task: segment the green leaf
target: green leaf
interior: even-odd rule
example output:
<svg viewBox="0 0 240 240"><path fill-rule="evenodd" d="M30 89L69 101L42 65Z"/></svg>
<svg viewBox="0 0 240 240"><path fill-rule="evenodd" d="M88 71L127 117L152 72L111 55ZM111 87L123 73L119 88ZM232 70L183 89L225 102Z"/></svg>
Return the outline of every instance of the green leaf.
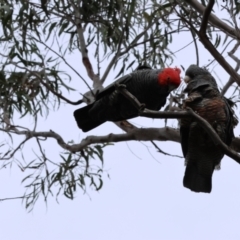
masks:
<svg viewBox="0 0 240 240"><path fill-rule="evenodd" d="M56 27L57 23L58 22L55 22L51 24L49 28L47 37L46 38L46 42L48 40L52 32L52 30Z"/></svg>

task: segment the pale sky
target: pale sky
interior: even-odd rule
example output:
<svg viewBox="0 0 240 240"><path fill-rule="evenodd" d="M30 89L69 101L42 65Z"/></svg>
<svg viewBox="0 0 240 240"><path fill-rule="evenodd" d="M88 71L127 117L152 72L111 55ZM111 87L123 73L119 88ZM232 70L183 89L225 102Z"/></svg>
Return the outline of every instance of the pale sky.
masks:
<svg viewBox="0 0 240 240"><path fill-rule="evenodd" d="M16 200L0 202L0 224L1 228L0 235L0 240L16 240L20 239L29 240L50 240L54 239L63 240L155 240L207 240L214 239L223 240L227 239L234 240L240 239L239 223L240 219L240 167L235 161L224 156L220 171L215 171L213 175L213 186L211 194L195 193L183 187L182 182L185 169L183 159L165 156L157 152L149 142L130 142L117 143L105 149L104 160L104 169L111 175L109 180L105 173L103 189L98 192L89 190L87 195L79 191L76 198L72 201L63 197L59 197L59 205L55 200L50 198L46 208L43 199L39 199L32 213L27 213L20 200ZM122 132L112 123L106 123L87 134L78 129L73 116L73 111L79 106L63 106L59 111L51 113L46 120L41 120L38 130L47 130L51 129L63 136L65 140L72 140L79 141L87 135L105 135L112 132L117 133ZM10 169L2 169L0 176L0 198L11 197L22 195L24 189L20 182L24 176L18 167ZM173 66L183 65L186 69L190 64L196 63L195 52L192 45L177 53ZM156 142L162 150L177 155L182 155L180 144L168 142ZM59 159L58 154L61 150L55 140L49 140L45 146L47 152L56 163ZM163 126L164 121L140 118L130 120L138 126L151 127ZM186 45L192 39L181 36L171 50L175 51ZM37 148L33 141L26 144L25 158L29 160L34 156L31 149ZM77 70L82 60L77 52L76 54L68 59ZM200 66L206 64L211 57L202 46ZM225 84L229 76L218 66L215 70ZM104 86L111 83L117 72L111 72ZM75 79L72 86L76 87L83 86L79 79ZM68 97L76 101L80 96L76 93ZM86 76L84 67L81 65L80 73ZM176 121L169 121L169 126L176 126ZM239 126L235 131L235 135L239 136ZM235 110L239 117L239 109ZM91 60L94 56L89 54ZM78 92L82 92L80 87Z"/></svg>

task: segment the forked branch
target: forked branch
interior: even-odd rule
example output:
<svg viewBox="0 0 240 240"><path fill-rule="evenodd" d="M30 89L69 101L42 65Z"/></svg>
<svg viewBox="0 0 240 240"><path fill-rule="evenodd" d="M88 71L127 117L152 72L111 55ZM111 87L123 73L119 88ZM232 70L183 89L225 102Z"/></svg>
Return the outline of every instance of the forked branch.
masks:
<svg viewBox="0 0 240 240"><path fill-rule="evenodd" d="M215 144L218 145L221 150L228 156L233 159L240 164L240 155L236 152L231 149L224 143L222 141L218 135L212 127L206 120L201 117L190 108L187 109L187 111L173 112L162 112L154 111L147 109L142 109L143 104L140 104L138 100L136 102L136 98L124 88L121 88L120 91L126 98L128 98L131 103L139 108L139 115L142 116L152 118L176 118L176 119L193 117L208 134L212 139Z"/></svg>

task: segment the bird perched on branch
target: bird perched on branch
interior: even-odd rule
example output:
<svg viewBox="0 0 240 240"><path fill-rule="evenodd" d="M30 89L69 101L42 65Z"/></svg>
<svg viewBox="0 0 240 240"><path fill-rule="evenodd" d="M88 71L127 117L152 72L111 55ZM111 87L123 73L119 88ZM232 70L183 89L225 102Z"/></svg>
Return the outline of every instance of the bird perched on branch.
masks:
<svg viewBox="0 0 240 240"><path fill-rule="evenodd" d="M97 127L107 121L119 121L137 117L139 114L139 110L125 97L116 88L116 84L125 85L127 91L128 91L138 99L140 103L144 104L146 108L153 110L158 110L165 105L167 97L171 91L177 88L180 84L180 68L166 68L158 70L154 70L148 67L140 66L133 72L117 80L98 93L94 102L73 112L79 128L86 132Z"/></svg>
<svg viewBox="0 0 240 240"><path fill-rule="evenodd" d="M233 127L237 125L238 121L235 117L232 107L234 105L232 101L222 96L219 91L215 80L211 74L207 70L191 64L186 73L184 80L188 85L184 91L189 94L183 106L184 109L189 108L193 109L197 114L209 122L215 131L224 143L229 146L234 136ZM200 192L210 193L212 188L212 177L214 169L219 166L220 162L224 155L222 151L218 146L199 124L193 119L181 119L180 126L181 144L186 166L185 175L183 181L183 185L193 191Z"/></svg>

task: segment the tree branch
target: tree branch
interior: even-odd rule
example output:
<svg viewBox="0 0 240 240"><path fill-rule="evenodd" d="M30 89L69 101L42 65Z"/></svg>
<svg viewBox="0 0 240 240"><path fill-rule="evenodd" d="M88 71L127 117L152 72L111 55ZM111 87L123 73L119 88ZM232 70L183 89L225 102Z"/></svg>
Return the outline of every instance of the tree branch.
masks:
<svg viewBox="0 0 240 240"><path fill-rule="evenodd" d="M240 45L240 43L238 42L237 42L234 47L228 54L234 61L236 61L237 64L234 70L235 70L236 74L239 70L240 66L240 59L237 58L234 54L237 50ZM221 92L221 95L224 96L224 95L232 84L234 83L234 81L232 77L231 75L228 81L223 88Z"/></svg>
<svg viewBox="0 0 240 240"><path fill-rule="evenodd" d="M147 109L142 109L143 104L140 104L138 100L136 102L136 97L134 96L125 89L121 88L120 90L123 95L137 108L139 109L139 115L151 118L176 118L176 119L189 117L193 117L208 134L212 139L216 146L217 144L221 150L227 155L233 159L240 164L240 155L236 153L236 152L232 150L224 143L222 141L216 132L208 122L197 114L190 108L187 109L187 111L173 112L160 112L154 111Z"/></svg>
<svg viewBox="0 0 240 240"><path fill-rule="evenodd" d="M85 37L84 39L82 24L80 18L79 6L75 5L75 2L72 0L70 0L72 6L74 10L75 20L79 41L82 57L82 61L87 71L87 73L90 79L93 80L94 85L94 89L98 89L98 87L102 88L98 74L95 74L93 70L92 65L89 59L87 47L86 49Z"/></svg>
<svg viewBox="0 0 240 240"><path fill-rule="evenodd" d="M202 23L199 33L197 30L197 34L198 34L201 41L206 49L211 53L214 58L216 58L219 63L226 71L237 83L240 87L240 77L231 66L216 49L209 40L206 34L206 29L208 21L209 16L211 12L212 8L214 4L214 0L209 0L209 2L207 6L203 15Z"/></svg>
<svg viewBox="0 0 240 240"><path fill-rule="evenodd" d="M167 156L176 157L181 158L185 158L183 156L168 154L170 153L165 152L158 147L157 144L154 143L154 141L151 141L151 142L153 145L158 151L159 152Z"/></svg>
<svg viewBox="0 0 240 240"><path fill-rule="evenodd" d="M141 113L140 112L140 116L143 116L151 118L178 118L185 118L191 116L195 119L208 134L212 139L216 145L218 145L221 150L228 156L233 159L240 164L240 155L236 153L236 152L232 150L225 144L222 141L210 124L204 119L202 118L191 109L190 108L186 111L176 112L159 112L153 111L146 109Z"/></svg>
<svg viewBox="0 0 240 240"><path fill-rule="evenodd" d="M214 2L214 0L210 0L207 7L203 9L208 10L204 14L200 31L197 30L190 21L185 18L184 19L181 15L182 20L186 22L196 33L199 37L200 40L204 46L212 55L225 70L234 80L240 87L240 76L234 70L231 66L224 58L216 49L213 45L209 40L206 34L206 24L210 15L211 10Z"/></svg>
<svg viewBox="0 0 240 240"><path fill-rule="evenodd" d="M228 81L223 88L221 92L221 95L224 96L227 91L231 86L234 82L233 78L232 77L231 75ZM235 70L237 73L240 67L240 64L238 62L235 68Z"/></svg>
<svg viewBox="0 0 240 240"><path fill-rule="evenodd" d="M68 99L61 94L55 91L50 87L48 83L46 83L40 79L41 84L43 84L46 88L48 90L54 94L54 95L68 103L72 105L78 105L84 102L83 101L82 99L74 102Z"/></svg>
<svg viewBox="0 0 240 240"><path fill-rule="evenodd" d="M206 33L208 23L209 17L210 15L215 2L215 0L209 0L208 4L203 13L202 24L201 22L200 32Z"/></svg>
<svg viewBox="0 0 240 240"><path fill-rule="evenodd" d="M42 137L47 138L52 138L56 140L59 145L64 149L69 151L73 153L79 152L91 144L100 143L118 142L127 141L171 141L175 142L180 143L180 137L179 130L174 128L169 127L159 128L134 128L130 131L126 133L120 134L110 134L103 136L89 136L84 139L78 144L69 144L65 142L61 136L57 133L51 130L47 132L39 132L27 130L18 130L16 126L12 126L11 130L0 129L0 131L26 136L27 140L34 138ZM194 117L195 119L204 129L212 138L217 145L222 149L224 153L233 159L240 164L240 156L234 151L224 144L208 122L199 116L191 110L179 112L157 112L146 109L142 112L141 116L152 118L157 118L159 119L172 117L173 118L177 118ZM236 138L233 140L232 147L233 149L240 152L240 138Z"/></svg>
<svg viewBox="0 0 240 240"><path fill-rule="evenodd" d="M234 38L235 39L240 39L239 33L238 35L236 31L236 30L228 25L217 17L217 16L212 13L208 16L210 23L220 29L228 35ZM206 8L200 3L196 0L185 0L185 2L186 2L198 12L201 14L203 14Z"/></svg>

